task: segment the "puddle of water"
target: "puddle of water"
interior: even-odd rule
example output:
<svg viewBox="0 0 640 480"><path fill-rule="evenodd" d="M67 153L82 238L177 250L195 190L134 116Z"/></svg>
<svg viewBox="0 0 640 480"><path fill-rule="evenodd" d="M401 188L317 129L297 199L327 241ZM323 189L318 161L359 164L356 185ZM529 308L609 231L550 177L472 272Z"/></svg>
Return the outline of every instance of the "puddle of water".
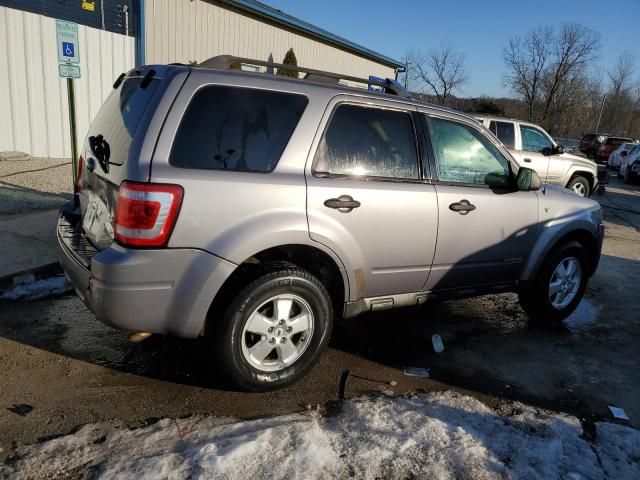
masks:
<svg viewBox="0 0 640 480"><path fill-rule="evenodd" d="M567 318L563 322L568 329L574 332L578 332L588 328L597 320L599 308L591 303L588 299L583 299L574 312Z"/></svg>

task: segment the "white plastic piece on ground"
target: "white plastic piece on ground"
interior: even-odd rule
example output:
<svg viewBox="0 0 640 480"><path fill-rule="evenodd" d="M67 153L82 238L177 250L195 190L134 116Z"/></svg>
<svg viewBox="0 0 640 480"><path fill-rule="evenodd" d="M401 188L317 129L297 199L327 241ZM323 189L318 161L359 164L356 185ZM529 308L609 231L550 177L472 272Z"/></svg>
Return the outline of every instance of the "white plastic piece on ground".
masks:
<svg viewBox="0 0 640 480"><path fill-rule="evenodd" d="M432 342L433 348L436 353L440 353L445 350L444 349L444 345L442 339L439 334L434 334L432 337Z"/></svg>
<svg viewBox="0 0 640 480"><path fill-rule="evenodd" d="M474 399L451 391L405 398L369 397L343 402L341 411L324 418L318 411L240 422L203 417L178 420L179 433L174 420L166 419L149 426L133 430L107 423L85 425L76 433L18 449L10 464L0 465L0 478L43 478L81 476L83 472L99 478L218 478L235 479L258 478L404 478L408 477L445 479L462 478L640 478L640 431L621 425L597 423L595 440L591 443L584 439L580 422L574 417L545 411L519 404L502 415Z"/></svg>
<svg viewBox="0 0 640 480"><path fill-rule="evenodd" d="M52 295L63 294L71 289L64 276L61 275L25 284L18 285L3 293L0 298L4 300L33 300Z"/></svg>
<svg viewBox="0 0 640 480"><path fill-rule="evenodd" d="M630 420L629 416L626 413L624 409L617 407L612 406L608 406L609 409L614 418L624 420Z"/></svg>

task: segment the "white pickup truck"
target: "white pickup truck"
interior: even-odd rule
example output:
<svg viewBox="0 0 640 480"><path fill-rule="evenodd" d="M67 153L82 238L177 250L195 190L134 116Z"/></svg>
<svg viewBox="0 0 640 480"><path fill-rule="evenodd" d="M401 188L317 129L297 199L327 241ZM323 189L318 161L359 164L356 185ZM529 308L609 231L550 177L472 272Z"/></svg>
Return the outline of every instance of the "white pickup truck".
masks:
<svg viewBox="0 0 640 480"><path fill-rule="evenodd" d="M579 195L586 197L595 190L598 184L598 169L596 164L591 160L564 152L564 148L558 145L544 129L537 125L522 121L500 117L476 116L478 120L496 136L509 150L512 155L521 166L527 167L535 170L543 181L548 183L562 186L572 190Z"/></svg>

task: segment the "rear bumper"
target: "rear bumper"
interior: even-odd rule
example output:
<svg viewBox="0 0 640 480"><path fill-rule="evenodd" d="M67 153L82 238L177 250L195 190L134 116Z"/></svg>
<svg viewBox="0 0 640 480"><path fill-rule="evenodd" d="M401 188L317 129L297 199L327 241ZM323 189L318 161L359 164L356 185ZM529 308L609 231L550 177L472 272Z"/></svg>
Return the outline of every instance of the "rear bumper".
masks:
<svg viewBox="0 0 640 480"><path fill-rule="evenodd" d="M204 251L192 249L167 249L147 250L127 249L116 244L96 254L87 262L74 248L65 235L65 220L61 215L58 225L58 251L61 264L68 279L86 306L94 312L98 319L110 325L124 330L171 334L183 337L197 337L201 332L210 306L217 292L236 266L229 262Z"/></svg>

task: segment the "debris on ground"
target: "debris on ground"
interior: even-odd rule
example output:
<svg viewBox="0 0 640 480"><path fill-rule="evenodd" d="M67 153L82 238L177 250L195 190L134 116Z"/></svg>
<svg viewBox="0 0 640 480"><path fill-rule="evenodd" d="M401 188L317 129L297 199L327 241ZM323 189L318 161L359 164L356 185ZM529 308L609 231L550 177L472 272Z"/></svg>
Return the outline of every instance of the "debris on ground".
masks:
<svg viewBox="0 0 640 480"><path fill-rule="evenodd" d="M432 342L433 348L436 353L440 353L445 350L444 349L444 345L442 339L439 334L434 334L432 337Z"/></svg>
<svg viewBox="0 0 640 480"><path fill-rule="evenodd" d="M65 277L62 275L18 285L11 289L6 291L0 295L0 299L7 300L35 300L49 296L62 294L67 292L71 289Z"/></svg>
<svg viewBox="0 0 640 480"><path fill-rule="evenodd" d="M428 378L430 377L430 373L429 369L418 367L404 367L403 371L404 375L410 376L414 376L419 377Z"/></svg>
<svg viewBox="0 0 640 480"><path fill-rule="evenodd" d="M257 478L497 478L640 478L640 432L628 426L599 422L594 425L597 432L592 441L585 440L580 420L572 416L545 411L517 403L505 413L497 412L475 399L451 391L405 397L370 396L342 402L340 408L327 417L316 411L244 421L197 416L183 421L177 433L175 420L165 419L141 428L129 429L113 423L88 424L72 434L17 449L0 469L1 478L58 478L90 476L94 478L184 478L206 477L234 479Z"/></svg>
<svg viewBox="0 0 640 480"><path fill-rule="evenodd" d="M614 418L629 421L630 417L626 414L625 410L621 408L613 406L608 406L609 409L611 413Z"/></svg>
<svg viewBox="0 0 640 480"><path fill-rule="evenodd" d="M12 406L7 408L9 411L23 417L30 413L33 409L32 405L26 404L15 404Z"/></svg>

